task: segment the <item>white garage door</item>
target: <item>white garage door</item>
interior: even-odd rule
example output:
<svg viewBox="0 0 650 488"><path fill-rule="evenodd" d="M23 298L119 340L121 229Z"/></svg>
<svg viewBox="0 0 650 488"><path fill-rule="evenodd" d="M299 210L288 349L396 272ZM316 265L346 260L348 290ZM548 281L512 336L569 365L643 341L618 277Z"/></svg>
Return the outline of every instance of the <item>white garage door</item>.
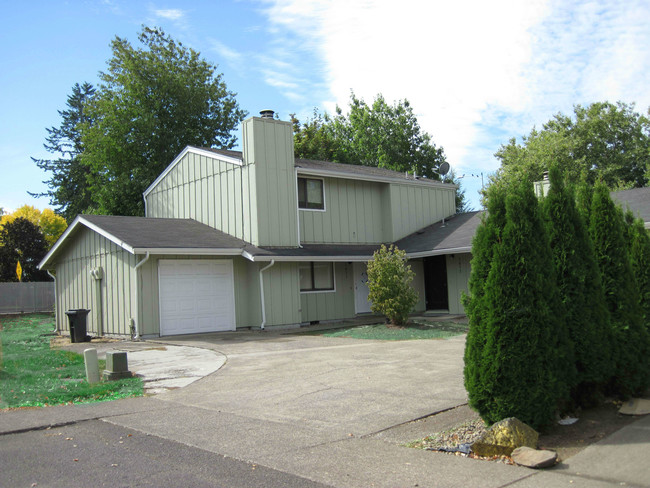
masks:
<svg viewBox="0 0 650 488"><path fill-rule="evenodd" d="M160 260L158 265L160 308L160 335L171 335L235 330L234 284L232 260Z"/></svg>

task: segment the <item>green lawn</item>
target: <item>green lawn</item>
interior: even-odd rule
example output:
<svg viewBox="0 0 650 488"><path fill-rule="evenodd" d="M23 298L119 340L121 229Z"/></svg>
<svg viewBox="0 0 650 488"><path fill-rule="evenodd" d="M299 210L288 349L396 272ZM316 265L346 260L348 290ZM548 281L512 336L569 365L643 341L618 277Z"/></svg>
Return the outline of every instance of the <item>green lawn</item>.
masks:
<svg viewBox="0 0 650 488"><path fill-rule="evenodd" d="M48 314L32 314L18 316L0 317L0 408L40 406L74 403L88 403L142 395L143 388L141 379L136 377L117 381L103 382L91 385L85 380L84 360L82 355L62 350L50 349L50 340L53 336L54 318ZM100 371L105 366L100 361Z"/></svg>
<svg viewBox="0 0 650 488"><path fill-rule="evenodd" d="M449 322L435 322L409 322L409 324L403 327L392 327L382 323L380 324L363 325L339 329L333 329L311 332L314 334L330 337L345 337L359 339L384 340L410 340L433 339L442 339L463 334L467 332L468 328L466 324L453 323Z"/></svg>

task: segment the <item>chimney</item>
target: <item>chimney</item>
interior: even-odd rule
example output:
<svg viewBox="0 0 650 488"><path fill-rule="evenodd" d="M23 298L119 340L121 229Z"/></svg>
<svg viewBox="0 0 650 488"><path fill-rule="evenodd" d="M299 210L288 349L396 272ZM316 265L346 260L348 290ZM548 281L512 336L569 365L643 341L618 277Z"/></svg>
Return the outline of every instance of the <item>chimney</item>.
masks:
<svg viewBox="0 0 650 488"><path fill-rule="evenodd" d="M274 111L269 109L263 109L265 110L261 110L260 113L261 118L266 119L273 119L274 117Z"/></svg>

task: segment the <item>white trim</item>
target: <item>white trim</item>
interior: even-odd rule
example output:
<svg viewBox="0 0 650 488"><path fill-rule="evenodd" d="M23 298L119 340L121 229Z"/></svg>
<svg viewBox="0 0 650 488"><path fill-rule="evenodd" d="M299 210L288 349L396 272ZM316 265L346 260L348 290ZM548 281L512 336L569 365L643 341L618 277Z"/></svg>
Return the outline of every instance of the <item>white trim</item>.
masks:
<svg viewBox="0 0 650 488"><path fill-rule="evenodd" d="M412 185L417 186L424 185L452 189L458 189L458 185L450 183L445 183L435 180L425 178L415 179L402 179L394 177L385 177L367 174L357 174L327 170L297 167L299 175L316 176L337 178L388 183Z"/></svg>
<svg viewBox="0 0 650 488"><path fill-rule="evenodd" d="M325 186L325 177L319 177L315 178L311 177L302 177L297 174L296 181L296 186L297 192L298 210L301 211L326 212L327 210ZM310 180L318 180L322 182L322 187L323 207L322 209L312 208L306 208L300 207L299 195L298 186L298 179L302 178L306 180L312 179Z"/></svg>
<svg viewBox="0 0 650 488"><path fill-rule="evenodd" d="M145 254L147 253L159 255L163 254L174 255L213 255L236 256L242 255L242 250L239 248L222 248L224 249L216 248L168 248L133 248L133 254Z"/></svg>
<svg viewBox="0 0 650 488"><path fill-rule="evenodd" d="M277 262L312 262L310 261L319 262L359 262L371 260L373 255L365 256L282 256L272 255L274 256L263 255L255 256L245 251L242 255L253 262L264 262L274 260Z"/></svg>
<svg viewBox="0 0 650 488"><path fill-rule="evenodd" d="M130 245L113 235L103 229L97 225L90 222L81 216L79 219L85 226L99 234L122 248L132 254L135 254L134 249Z"/></svg>
<svg viewBox="0 0 650 488"><path fill-rule="evenodd" d="M328 293L336 293L336 270L335 261L330 260L332 267L333 289L310 290L304 290L304 291L299 289L299 293L302 294ZM312 260L308 262L316 262ZM312 279L313 281L313 276ZM299 286L300 288L300 283Z"/></svg>
<svg viewBox="0 0 650 488"><path fill-rule="evenodd" d="M471 246L467 247L450 248L437 250L424 251L412 253L407 253L406 255L408 259L413 259L422 257L426 257L440 255L446 255L467 253L471 253Z"/></svg>
<svg viewBox="0 0 650 488"><path fill-rule="evenodd" d="M201 156L209 157L213 159L240 166L243 166L243 161L244 160L220 154L204 149L191 146L186 146L181 152L153 182L143 193L143 197L145 200L148 195L160 182L183 158L186 154L191 153Z"/></svg>

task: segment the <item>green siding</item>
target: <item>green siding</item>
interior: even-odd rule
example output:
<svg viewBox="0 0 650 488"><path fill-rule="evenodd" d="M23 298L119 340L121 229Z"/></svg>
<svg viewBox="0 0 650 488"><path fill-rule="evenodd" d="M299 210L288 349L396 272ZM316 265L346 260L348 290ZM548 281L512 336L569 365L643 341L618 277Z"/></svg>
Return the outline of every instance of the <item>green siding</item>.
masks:
<svg viewBox="0 0 650 488"><path fill-rule="evenodd" d="M464 308L461 301L462 293L467 293L467 285L470 273L470 268L471 254L465 253L463 254L446 255L446 259L449 302L449 313L454 314L464 314Z"/></svg>
<svg viewBox="0 0 650 488"><path fill-rule="evenodd" d="M335 263L335 272L336 292L301 293L300 295L302 314L302 322L307 322L319 320L332 320L349 318L355 316L353 265L346 263Z"/></svg>
<svg viewBox="0 0 650 488"><path fill-rule="evenodd" d="M425 283L424 279L424 275L423 260L414 260L408 262L415 274L414 281L413 279L412 285L415 290L418 294L418 301L414 307L413 311L418 312L422 312L426 310Z"/></svg>
<svg viewBox="0 0 650 488"><path fill-rule="evenodd" d="M390 218L391 228L387 235L387 240L396 241L422 228L439 221L443 218L451 216L455 213L455 188L451 186L446 187L426 185L402 184L395 184L391 183L389 191L390 205Z"/></svg>
<svg viewBox="0 0 650 488"><path fill-rule="evenodd" d="M135 263L135 257L102 236L88 229L83 229L74 236L69 239L67 249L58 260L56 264L57 294L56 300L57 326L58 330L69 330L68 319L64 312L69 309L84 308L91 310L86 322L89 334L99 334L99 318L96 313L101 309L103 333L109 335L130 335L130 319L135 317L134 295L132 267ZM89 274L92 268L103 267L104 276L100 283L101 297L101 308L98 299L96 280Z"/></svg>
<svg viewBox="0 0 650 488"><path fill-rule="evenodd" d="M266 326L283 325L294 325L301 323L301 314L300 310L301 306L299 290L299 275L297 263L290 263L283 262L275 264L263 273L266 310Z"/></svg>
<svg viewBox="0 0 650 488"><path fill-rule="evenodd" d="M300 210L300 237L302 243L345 243L372 244L385 242L384 223L384 207L387 203L382 196L382 188L387 185L381 183L333 178L323 178L324 182L325 206L325 211Z"/></svg>

